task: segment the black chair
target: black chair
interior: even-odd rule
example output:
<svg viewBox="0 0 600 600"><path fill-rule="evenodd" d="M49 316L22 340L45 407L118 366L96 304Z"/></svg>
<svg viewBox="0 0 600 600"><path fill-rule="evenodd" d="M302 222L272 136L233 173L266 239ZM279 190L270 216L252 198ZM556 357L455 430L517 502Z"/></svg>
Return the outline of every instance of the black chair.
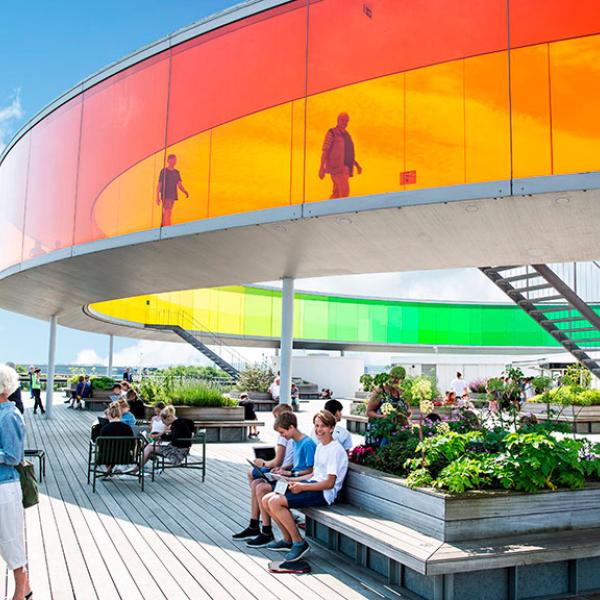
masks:
<svg viewBox="0 0 600 600"><path fill-rule="evenodd" d="M206 430L199 430L193 434L190 438L181 438L181 441L189 441L191 445L190 450L196 445L202 445L202 454L200 458L195 460L189 453L181 464L169 464L161 454L152 454L152 471L151 476L153 482L155 479L155 473L158 468L162 473L165 469L176 468L182 468L200 470L202 471L202 482L205 482L206 468Z"/></svg>
<svg viewBox="0 0 600 600"><path fill-rule="evenodd" d="M37 458L38 460L39 481L42 482L45 476L46 472L46 466L45 451L40 449L24 449L24 457Z"/></svg>
<svg viewBox="0 0 600 600"><path fill-rule="evenodd" d="M137 478L144 492L144 479L143 456L144 442L138 438L129 436L98 436L95 443L90 442L88 462L88 483L90 483L90 475L92 479L93 491L95 491L97 476L108 476L112 474L113 467L122 465L132 467L137 467L137 473L119 473L119 475L133 476Z"/></svg>

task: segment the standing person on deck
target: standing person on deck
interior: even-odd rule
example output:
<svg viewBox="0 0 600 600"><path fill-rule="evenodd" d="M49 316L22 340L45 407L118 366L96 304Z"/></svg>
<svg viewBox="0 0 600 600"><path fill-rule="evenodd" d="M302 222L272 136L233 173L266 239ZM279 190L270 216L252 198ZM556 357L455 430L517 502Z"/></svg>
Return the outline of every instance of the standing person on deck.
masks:
<svg viewBox="0 0 600 600"><path fill-rule="evenodd" d="M27 569L27 560L25 547L23 499L19 475L15 467L24 460L24 439L25 435L23 418L13 403L8 401L9 396L18 388L19 380L16 371L7 365L0 365L0 556L14 576L15 588L12 600L29 600L32 596Z"/></svg>

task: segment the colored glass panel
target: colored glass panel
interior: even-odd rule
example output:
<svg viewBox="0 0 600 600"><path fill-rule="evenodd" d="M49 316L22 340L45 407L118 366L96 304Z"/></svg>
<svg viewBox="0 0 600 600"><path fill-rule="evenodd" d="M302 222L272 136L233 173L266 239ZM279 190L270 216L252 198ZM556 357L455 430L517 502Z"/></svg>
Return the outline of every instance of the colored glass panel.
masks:
<svg viewBox="0 0 600 600"><path fill-rule="evenodd" d="M75 234L75 244L160 226L161 212L155 203L158 174L163 162L161 154L165 144L167 89L169 66L168 56L163 54L147 60L116 75L86 91L84 97ZM133 166L133 172L125 177L119 177ZM112 186L108 193L101 194L108 186ZM113 213L112 219L105 217Z"/></svg>
<svg viewBox="0 0 600 600"><path fill-rule="evenodd" d="M304 95L306 55L306 2L296 1L211 32L182 44L173 50L169 105L168 144L176 143L194 133L203 131L260 110L298 98Z"/></svg>
<svg viewBox="0 0 600 600"><path fill-rule="evenodd" d="M511 52L511 95L512 117L512 160L514 177L528 177L546 175L552 173L552 159L550 110L549 68L548 45L544 44L513 50Z"/></svg>
<svg viewBox="0 0 600 600"><path fill-rule="evenodd" d="M0 217L2 221L3 230L0 239L0 271L21 261L23 240L23 230L27 184L27 173L29 160L30 136L28 133L16 143L0 165Z"/></svg>
<svg viewBox="0 0 600 600"><path fill-rule="evenodd" d="M600 104L600 35L552 43L549 48L550 68L551 108L554 171L556 174L595 171L600 170L600 117L598 108Z"/></svg>
<svg viewBox="0 0 600 600"><path fill-rule="evenodd" d="M73 242L73 230L80 128L81 124L81 98L76 98L52 113L32 130L28 177L26 210L25 215L23 255L25 259L32 258L51 251L71 246Z"/></svg>

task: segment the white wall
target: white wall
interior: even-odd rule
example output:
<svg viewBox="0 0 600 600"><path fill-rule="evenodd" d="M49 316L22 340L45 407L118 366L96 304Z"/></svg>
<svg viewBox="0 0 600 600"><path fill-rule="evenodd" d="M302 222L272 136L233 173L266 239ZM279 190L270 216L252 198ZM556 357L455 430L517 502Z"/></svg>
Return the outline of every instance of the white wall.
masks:
<svg viewBox="0 0 600 600"><path fill-rule="evenodd" d="M320 389L325 388L332 389L336 398L345 397L354 397L354 393L360 387L359 378L364 372L364 359L344 357L314 356L292 356L292 375L316 383ZM279 357L272 357L275 371L279 369Z"/></svg>

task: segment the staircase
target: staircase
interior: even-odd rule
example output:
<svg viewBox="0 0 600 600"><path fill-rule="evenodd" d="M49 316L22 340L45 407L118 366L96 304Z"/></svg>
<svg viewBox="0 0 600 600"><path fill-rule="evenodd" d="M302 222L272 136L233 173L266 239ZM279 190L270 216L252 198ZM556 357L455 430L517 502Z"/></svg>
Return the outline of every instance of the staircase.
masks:
<svg viewBox="0 0 600 600"><path fill-rule="evenodd" d="M481 267L480 271L493 282L529 315L582 364L590 370L596 377L600 378L600 317L577 292L577 264L550 266L541 264L526 266ZM591 264L599 270L598 265Z"/></svg>
<svg viewBox="0 0 600 600"><path fill-rule="evenodd" d="M229 346L220 338L197 321L180 313L174 313L167 315L161 315L160 322L174 324L146 324L145 328L172 332L195 348L231 377L234 382L239 379L240 371L244 369L248 363L241 354ZM218 352L213 351L209 346L216 348Z"/></svg>

